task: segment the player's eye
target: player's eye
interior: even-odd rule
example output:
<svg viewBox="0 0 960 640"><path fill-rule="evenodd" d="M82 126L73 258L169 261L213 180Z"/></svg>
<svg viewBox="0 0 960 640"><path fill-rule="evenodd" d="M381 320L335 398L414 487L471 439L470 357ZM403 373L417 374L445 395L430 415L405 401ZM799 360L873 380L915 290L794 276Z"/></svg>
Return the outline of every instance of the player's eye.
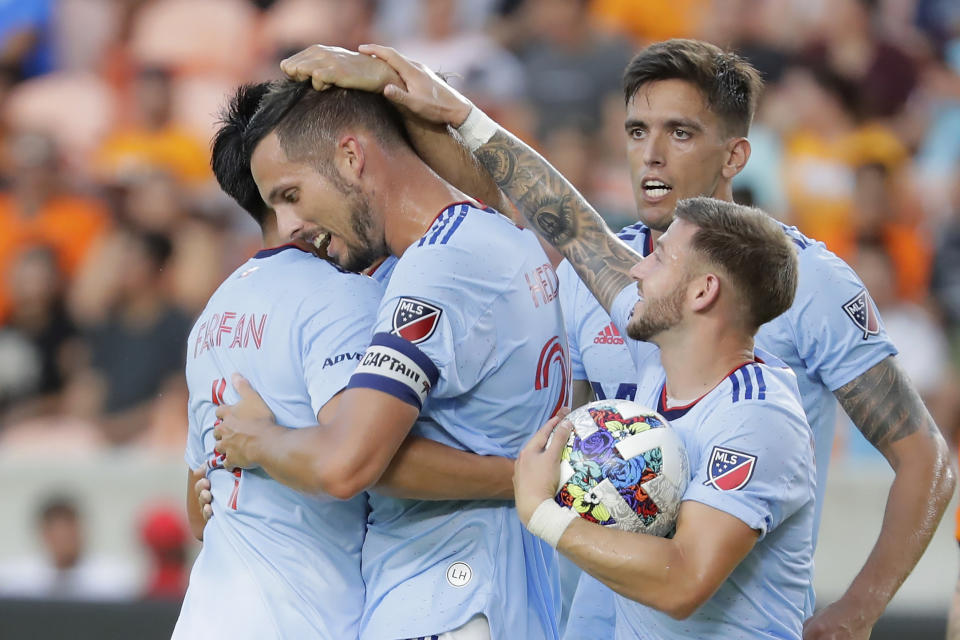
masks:
<svg viewBox="0 0 960 640"><path fill-rule="evenodd" d="M298 189L290 189L282 193L283 200L288 203L296 203L298 200Z"/></svg>
<svg viewBox="0 0 960 640"><path fill-rule="evenodd" d="M691 136L690 132L683 129L677 129L673 132L676 138L682 140L688 140Z"/></svg>
<svg viewBox="0 0 960 640"><path fill-rule="evenodd" d="M645 131L641 128L635 127L628 130L628 135L633 139L641 139L645 136Z"/></svg>

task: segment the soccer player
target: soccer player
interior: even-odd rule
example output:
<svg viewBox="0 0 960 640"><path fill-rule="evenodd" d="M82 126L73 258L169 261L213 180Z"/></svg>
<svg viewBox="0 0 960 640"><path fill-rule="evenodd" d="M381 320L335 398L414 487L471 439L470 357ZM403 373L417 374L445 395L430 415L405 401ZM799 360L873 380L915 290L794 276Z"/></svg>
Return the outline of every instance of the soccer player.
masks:
<svg viewBox="0 0 960 640"><path fill-rule="evenodd" d="M209 632L212 611L227 597L236 610L216 623L218 631L249 637L357 638L365 598L359 559L369 511L365 495L342 501L321 495L306 495L273 481L261 469L227 470L212 449L216 407L233 395L226 377L238 370L257 382L274 413L291 426L311 425L336 408L336 395L346 384L368 341L383 288L370 277L346 273L312 255L303 242L264 249L234 272L214 294L194 328L188 347L187 381L190 389L189 432L186 458L190 467L206 467L212 492L221 508L205 529L198 501L188 492L187 505L193 532L206 543L197 559L174 636L192 638ZM512 460L477 456L424 439L411 437L380 480L381 490L417 498L509 498ZM242 133L269 85L242 86L227 109L213 148L213 167L222 187L260 223L267 246L305 229L277 228L275 216L264 204L253 181L242 146Z"/></svg>
<svg viewBox="0 0 960 640"><path fill-rule="evenodd" d="M257 465L274 478L299 489L321 490L346 500L376 483L422 411L415 433L482 455L513 456L540 424L569 402L566 351L554 273L533 232L521 230L495 211L479 207L429 169L406 143L396 112L381 96L339 89L316 93L307 83L284 82L266 96L245 134L252 172L265 202L274 209L283 226L312 222L329 240L326 252L344 268L358 268L386 250L399 257L376 316L375 333L333 415L311 430L278 427L245 382L239 384L242 403L218 408L217 447L227 468ZM370 493L371 514L361 557L367 598L359 635L363 638L412 638L452 632L454 637L488 637L556 638L557 597L552 550L522 528L511 504L500 502L419 502Z"/></svg>
<svg viewBox="0 0 960 640"><path fill-rule="evenodd" d="M518 513L531 530L549 541L578 565L624 597L616 599L616 638L800 638L812 572L815 469L809 428L801 407L795 376L784 363L753 347L756 328L790 308L797 282L797 260L793 246L776 223L760 211L709 198L694 198L679 202L674 223L658 241L653 253L630 270L638 284L626 287L612 303L611 314L621 334L629 336L638 382L637 400L667 418L683 439L690 462L690 482L681 502L675 534L669 539L617 530L586 521L554 502L559 472L559 455L570 429L562 429L548 446L544 446L555 421L550 421L519 455L514 479ZM596 638L597 628L578 628L578 633ZM573 619L567 629L581 624Z"/></svg>
<svg viewBox="0 0 960 640"><path fill-rule="evenodd" d="M896 364L894 348L887 338L869 296L854 273L822 245L790 229L784 229L800 251L800 277L796 304L787 312L760 330L756 343L781 358L797 372L805 411L812 427L817 449L818 501L821 505L834 427L834 395L867 439L884 454L897 473L887 502L898 510L888 509L878 541L867 562L841 600L821 610L806 623L805 637L865 638L926 547L955 486L943 440L915 390ZM704 194L732 201L731 181L747 162L750 150L746 135L761 85L755 71L740 59L702 41L674 40L649 47L632 61L625 75L628 153L641 222L621 231L621 239L646 256L670 222L677 199ZM476 154L535 227L548 226L557 243L574 245L579 261L589 262L591 273L604 271L621 249L588 225L578 224L566 206L574 191L536 154L517 156L512 148L492 145ZM635 398L633 365L605 310L571 272L574 260L559 269L575 378L591 381L598 396ZM612 610L599 595L574 608L589 620L572 628L595 630L612 621ZM413 111L453 124L448 113L432 104ZM388 89L400 101L409 96L397 87ZM575 393L575 403L590 398L582 390Z"/></svg>

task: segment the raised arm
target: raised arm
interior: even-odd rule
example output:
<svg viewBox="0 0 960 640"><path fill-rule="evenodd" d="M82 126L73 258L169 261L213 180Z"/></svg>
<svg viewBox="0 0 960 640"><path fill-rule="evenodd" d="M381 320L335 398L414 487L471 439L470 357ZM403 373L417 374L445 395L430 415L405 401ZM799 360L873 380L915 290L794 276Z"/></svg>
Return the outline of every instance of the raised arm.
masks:
<svg viewBox="0 0 960 640"><path fill-rule="evenodd" d="M895 471L880 534L865 564L840 600L824 608L805 624L804 638L868 638L871 629L925 550L946 508L955 487L947 446L920 397L892 355L834 392L844 410L870 443L882 453ZM846 635L830 635L843 628Z"/></svg>
<svg viewBox="0 0 960 640"><path fill-rule="evenodd" d="M608 311L616 295L633 281L627 272L642 258L614 235L600 216L574 187L541 156L527 145L488 119L467 100L425 67L405 58L391 48L365 44L360 51L375 55L390 64L400 76L403 84L387 84L383 94L400 106L427 120L457 127L482 167L488 171L502 191L516 204L530 226L569 261L594 295ZM477 129L486 132L480 137L475 136ZM477 120L480 127L469 127Z"/></svg>

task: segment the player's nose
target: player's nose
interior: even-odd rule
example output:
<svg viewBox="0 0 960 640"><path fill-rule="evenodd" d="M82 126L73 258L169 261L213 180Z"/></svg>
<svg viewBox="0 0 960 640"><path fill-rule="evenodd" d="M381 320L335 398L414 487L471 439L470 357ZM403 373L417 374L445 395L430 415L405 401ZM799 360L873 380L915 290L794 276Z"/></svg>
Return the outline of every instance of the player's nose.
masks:
<svg viewBox="0 0 960 640"><path fill-rule="evenodd" d="M292 240L298 237L304 228L304 221L297 216L288 207L278 207L276 210L277 228L279 237L288 240Z"/></svg>

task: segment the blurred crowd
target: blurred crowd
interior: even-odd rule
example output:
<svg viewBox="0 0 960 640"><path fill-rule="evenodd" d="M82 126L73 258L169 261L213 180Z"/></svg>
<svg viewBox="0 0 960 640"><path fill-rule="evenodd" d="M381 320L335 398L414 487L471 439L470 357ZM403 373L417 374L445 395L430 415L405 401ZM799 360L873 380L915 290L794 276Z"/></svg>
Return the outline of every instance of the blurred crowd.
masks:
<svg viewBox="0 0 960 640"><path fill-rule="evenodd" d="M738 202L756 205L818 239L853 266L868 286L907 370L948 436L957 426L960 348L960 2L947 0L0 0L0 451L132 447L180 453L186 433L184 343L193 319L222 278L258 248L257 227L217 187L209 167L209 142L219 109L235 85L279 76L279 60L315 42L354 48L364 42L386 43L438 70L496 119L538 148L617 228L636 219L624 152L622 71L631 55L650 42L673 37L697 37L740 52L760 70L767 84L750 137L754 155L735 185Z"/></svg>

